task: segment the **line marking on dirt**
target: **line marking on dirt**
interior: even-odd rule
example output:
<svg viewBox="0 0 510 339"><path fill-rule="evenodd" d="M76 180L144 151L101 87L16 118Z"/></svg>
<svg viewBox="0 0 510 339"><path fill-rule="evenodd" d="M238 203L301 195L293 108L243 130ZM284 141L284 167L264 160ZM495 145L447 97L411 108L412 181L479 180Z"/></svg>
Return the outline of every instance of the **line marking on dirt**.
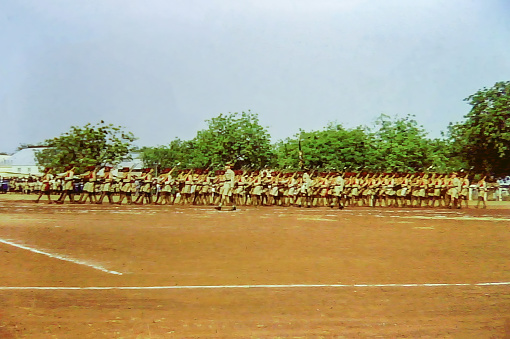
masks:
<svg viewBox="0 0 510 339"><path fill-rule="evenodd" d="M2 243L29 251L35 253L40 254L56 259L73 263L90 267L101 271L106 273L118 275L122 275L123 273L115 271L109 270L101 266L93 264L83 261L56 254L54 254L43 251L30 247L23 245L4 239L0 239L0 243Z"/></svg>
<svg viewBox="0 0 510 339"><path fill-rule="evenodd" d="M510 285L510 282L488 282L484 283L429 283L389 284L297 284L275 285L201 285L179 286L127 286L83 287L58 287L28 286L24 287L8 286L0 286L0 290L159 290L182 289L259 289L304 288L361 288L365 287L369 288L376 287L432 287L477 286L495 286Z"/></svg>

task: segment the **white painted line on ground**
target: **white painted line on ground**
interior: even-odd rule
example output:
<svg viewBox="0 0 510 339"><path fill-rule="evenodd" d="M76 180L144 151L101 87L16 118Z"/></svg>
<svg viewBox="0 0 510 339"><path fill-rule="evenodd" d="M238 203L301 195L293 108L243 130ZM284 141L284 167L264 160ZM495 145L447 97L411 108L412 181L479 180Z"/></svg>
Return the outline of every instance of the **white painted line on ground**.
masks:
<svg viewBox="0 0 510 339"><path fill-rule="evenodd" d="M109 270L101 266L89 263L79 260L71 258L56 254L46 252L33 248L23 245L4 239L0 239L0 243L2 243L29 251L35 253L40 254L56 259L73 263L90 267L101 271L106 273L118 275L122 275L123 273L115 271Z"/></svg>
<svg viewBox="0 0 510 339"><path fill-rule="evenodd" d="M265 289L300 288L356 288L391 287L432 287L477 286L493 286L510 285L510 282L488 282L484 283L431 283L389 284L298 284L266 285L201 285L179 286L131 286L79 287L54 287L32 286L21 287L11 286L0 286L0 290L159 290L182 289Z"/></svg>

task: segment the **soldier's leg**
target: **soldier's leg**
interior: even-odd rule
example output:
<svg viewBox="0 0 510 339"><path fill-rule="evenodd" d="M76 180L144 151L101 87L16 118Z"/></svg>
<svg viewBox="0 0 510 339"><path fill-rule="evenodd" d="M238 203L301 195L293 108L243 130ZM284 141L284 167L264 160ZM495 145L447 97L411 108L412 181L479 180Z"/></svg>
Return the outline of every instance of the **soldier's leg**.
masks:
<svg viewBox="0 0 510 339"><path fill-rule="evenodd" d="M36 200L33 202L37 203L39 202L41 198L44 193L45 192L41 190L41 191L38 196Z"/></svg>
<svg viewBox="0 0 510 339"><path fill-rule="evenodd" d="M463 195L462 197L465 203L465 207L468 208L469 208L469 197L467 195Z"/></svg>
<svg viewBox="0 0 510 339"><path fill-rule="evenodd" d="M144 196L143 192L139 191L134 202L135 204L139 204L141 202L139 201L143 199L143 194Z"/></svg>
<svg viewBox="0 0 510 339"><path fill-rule="evenodd" d="M101 193L101 194L99 198L96 202L96 204L102 204L103 200L106 195L106 192L104 191L102 192Z"/></svg>
<svg viewBox="0 0 510 339"><path fill-rule="evenodd" d="M86 199L87 192L83 191L79 196L76 202L80 204L84 203L84 199L85 201Z"/></svg>
<svg viewBox="0 0 510 339"><path fill-rule="evenodd" d="M128 191L126 192L125 192L127 203L127 204L131 205L133 203L132 198L133 193L129 191Z"/></svg>
<svg viewBox="0 0 510 339"><path fill-rule="evenodd" d="M68 193L69 199L71 203L75 203L74 199L75 193L75 191L71 189Z"/></svg>
<svg viewBox="0 0 510 339"><path fill-rule="evenodd" d="M62 190L61 194L57 200L56 203L63 203L65 198L66 198L67 194L67 191L66 190Z"/></svg>
<svg viewBox="0 0 510 339"><path fill-rule="evenodd" d="M314 196L312 192L308 192L306 196L306 207L308 208L312 207L314 200Z"/></svg>
<svg viewBox="0 0 510 339"><path fill-rule="evenodd" d="M120 206L126 197L126 192L122 191L119 194L119 198L117 202L118 206L119 204Z"/></svg>

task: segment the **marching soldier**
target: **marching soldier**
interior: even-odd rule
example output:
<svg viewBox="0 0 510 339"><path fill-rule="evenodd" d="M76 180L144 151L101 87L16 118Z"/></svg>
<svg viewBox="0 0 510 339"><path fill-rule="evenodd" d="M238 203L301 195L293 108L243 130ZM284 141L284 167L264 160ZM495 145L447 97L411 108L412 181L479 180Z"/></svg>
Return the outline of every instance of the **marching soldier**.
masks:
<svg viewBox="0 0 510 339"><path fill-rule="evenodd" d="M309 172L305 171L302 176L302 184L300 189L299 198L300 198L299 207L304 206L310 208L311 206L311 196L313 187L313 181ZM313 176L313 171L312 174Z"/></svg>
<svg viewBox="0 0 510 339"><path fill-rule="evenodd" d="M455 208L460 209L461 207L459 203L459 195L461 186L461 182L457 176L457 172L453 172L450 179L448 183L448 191L447 193L450 198L450 203L447 208Z"/></svg>
<svg viewBox="0 0 510 339"><path fill-rule="evenodd" d="M139 179L141 183L140 193L135 202L135 204L144 204L144 201L151 205L152 201L152 188L153 176L152 174L154 170L153 168L147 168L145 169L144 169L142 174Z"/></svg>
<svg viewBox="0 0 510 339"><path fill-rule="evenodd" d="M185 174L181 180L182 180L182 185L183 185L182 189L180 193L181 197L180 199L182 204L186 204L190 203L191 199L193 182L193 170L189 169Z"/></svg>
<svg viewBox="0 0 510 339"><path fill-rule="evenodd" d="M250 196L251 204L255 206L260 206L261 202L261 197L263 189L262 184L262 179L260 173L257 171L253 172L252 172L248 185L251 189L250 192Z"/></svg>
<svg viewBox="0 0 510 339"><path fill-rule="evenodd" d="M383 196L384 204L387 207L393 207L395 203L395 178L396 174L390 175L392 174L387 174L383 181L383 188L384 192Z"/></svg>
<svg viewBox="0 0 510 339"><path fill-rule="evenodd" d="M468 176L468 174L467 173L463 179L461 179L461 183L459 195L459 203L460 207L462 205L462 201L464 201L466 209L467 208L469 208L469 202L468 204L469 196L468 198L469 193L469 189L470 183Z"/></svg>
<svg viewBox="0 0 510 339"><path fill-rule="evenodd" d="M154 202L154 204L169 204L169 198L171 190L171 180L167 181L170 177L171 179L171 169L169 168L165 168L167 169L162 170L157 180L157 182L160 186L160 192L157 198Z"/></svg>
<svg viewBox="0 0 510 339"><path fill-rule="evenodd" d="M63 204L67 195L68 196L71 203L74 203L74 171L75 167L73 165L69 165L65 167L65 172L58 175L58 177L64 180L64 182L61 195L57 201L56 202L56 203L61 204Z"/></svg>
<svg viewBox="0 0 510 339"><path fill-rule="evenodd" d="M131 172L131 168L127 167L122 168L124 169L119 170L118 179L120 183L119 198L117 204L121 205L125 197L128 204L132 204L132 193L134 189L134 179Z"/></svg>
<svg viewBox="0 0 510 339"><path fill-rule="evenodd" d="M51 174L52 170L51 168L45 168L44 173L40 179L40 180L42 184L39 195L35 202L38 203L42 196L42 195L46 195L48 199L48 203L50 204L52 203L51 196L51 182L53 178L53 175Z"/></svg>
<svg viewBox="0 0 510 339"><path fill-rule="evenodd" d="M271 180L269 181L268 190L268 204L271 205L279 205L280 201L280 193L279 189L281 172L277 173L273 171Z"/></svg>
<svg viewBox="0 0 510 339"><path fill-rule="evenodd" d="M107 166L103 168L103 173L99 178L102 183L100 190L101 190L101 194L99 200L95 203L98 204L102 204L103 200L105 197L105 195L108 199L108 201L111 205L113 202L112 195L112 191L111 191L114 178L113 174L111 171L112 167Z"/></svg>
<svg viewBox="0 0 510 339"><path fill-rule="evenodd" d="M96 166L88 166L85 173L80 176L85 183L83 189L83 191L77 203L86 203L87 197L92 204L96 202L95 192L96 174Z"/></svg>
<svg viewBox="0 0 510 339"><path fill-rule="evenodd" d="M483 176L481 180L480 179L476 185L478 190L478 200L477 204L475 208L479 208L481 202L483 205L484 210L487 206L486 205L487 193L488 189L487 184L485 180L487 176Z"/></svg>
<svg viewBox="0 0 510 339"><path fill-rule="evenodd" d="M235 184L233 196L234 202L239 205L245 205L246 203L246 187L245 187L247 183L244 174L243 170L239 170L236 174L235 180Z"/></svg>
<svg viewBox="0 0 510 339"><path fill-rule="evenodd" d="M294 172L289 180L288 184L287 199L286 206L294 206L296 203L297 196L299 191L300 180L300 176L298 172Z"/></svg>
<svg viewBox="0 0 510 339"><path fill-rule="evenodd" d="M234 187L235 179L235 174L233 170L231 168L231 164L228 164L225 166L224 183L220 193L221 195L220 203L219 204L216 208L217 210L221 210L222 206L227 203L231 199L233 187ZM235 202L232 201L232 211L236 210L236 207Z"/></svg>
<svg viewBox="0 0 510 339"><path fill-rule="evenodd" d="M344 189L345 181L343 178L341 173L337 173L333 178L331 182L332 189L332 198L330 206L332 208L338 206L339 210L344 208L343 197L343 193Z"/></svg>

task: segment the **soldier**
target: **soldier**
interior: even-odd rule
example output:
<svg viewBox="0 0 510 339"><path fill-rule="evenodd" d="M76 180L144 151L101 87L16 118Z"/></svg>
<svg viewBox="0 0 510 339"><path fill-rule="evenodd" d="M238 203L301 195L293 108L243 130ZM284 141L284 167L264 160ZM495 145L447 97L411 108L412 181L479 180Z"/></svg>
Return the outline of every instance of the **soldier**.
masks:
<svg viewBox="0 0 510 339"><path fill-rule="evenodd" d="M460 209L461 207L459 203L459 195L461 187L461 182L459 178L457 177L457 173L453 172L450 179L448 183L448 191L447 193L450 198L450 203L447 208L455 208Z"/></svg>
<svg viewBox="0 0 510 339"><path fill-rule="evenodd" d="M441 173L435 176L435 177L431 183L432 188L433 188L431 201L430 203L430 207L435 207L437 200L438 206L439 207L440 207L442 202L441 199L441 193L443 182Z"/></svg>
<svg viewBox="0 0 510 339"><path fill-rule="evenodd" d="M197 200L197 204L205 205L209 205L211 202L211 189L212 185L211 178L209 175L209 169L204 169L206 170L201 170L201 174L199 176L197 180L197 190L196 194Z"/></svg>
<svg viewBox="0 0 510 339"><path fill-rule="evenodd" d="M487 194L488 188L487 190L486 176L483 176L481 180L480 179L476 185L478 190L478 200L477 204L475 208L479 208L481 202L483 203L483 207L481 207L485 209L487 207L486 204Z"/></svg>
<svg viewBox="0 0 510 339"><path fill-rule="evenodd" d="M118 205L121 205L125 197L128 204L132 204L132 194L134 187L134 180L131 172L131 168L125 167L119 170L118 178L120 185L119 195L119 199L117 202Z"/></svg>
<svg viewBox="0 0 510 339"><path fill-rule="evenodd" d="M383 196L384 204L387 207L393 207L395 203L395 180L396 174L394 174L388 173L385 177L383 181L383 188L384 192Z"/></svg>
<svg viewBox="0 0 510 339"><path fill-rule="evenodd" d="M221 192L225 179L224 180L224 175L225 171L223 170L219 170L215 171L215 174L212 180L212 195L211 200L213 205L218 205L221 199Z"/></svg>
<svg viewBox="0 0 510 339"><path fill-rule="evenodd" d="M350 193L349 197L350 199L350 203L354 206L359 206L359 198L361 191L361 185L362 183L359 177L360 174L353 173L350 175L352 175L350 179Z"/></svg>
<svg viewBox="0 0 510 339"><path fill-rule="evenodd" d="M52 170L51 168L45 168L44 173L41 177L40 180L42 184L39 196L38 197L35 201L37 204L43 195L46 195L48 199L48 203L50 204L52 203L51 196L51 180L53 179L53 175L51 174Z"/></svg>
<svg viewBox="0 0 510 339"><path fill-rule="evenodd" d="M269 206L270 204L269 197L272 179L272 174L270 170L264 170L261 175L262 183L261 206Z"/></svg>
<svg viewBox="0 0 510 339"><path fill-rule="evenodd" d="M260 172L256 171L255 171L251 173L248 183L248 188L250 188L250 194L249 192L250 201L253 206L259 206L261 202L261 195L263 190L262 183L262 179L260 175Z"/></svg>
<svg viewBox="0 0 510 339"><path fill-rule="evenodd" d="M170 195L172 186L172 182L173 178L171 177L171 173L173 169L167 168L163 170L158 178L158 183L161 187L160 192L154 204L170 204ZM160 200L161 198L161 202L159 202Z"/></svg>
<svg viewBox="0 0 510 339"><path fill-rule="evenodd" d="M421 177L417 178L417 182L416 183L415 188L417 192L415 195L416 199L416 207L421 207L423 202L424 203L426 207L428 202L428 197L427 190L429 183L428 174L422 172Z"/></svg>
<svg viewBox="0 0 510 339"><path fill-rule="evenodd" d="M469 199L468 194L469 196L469 190L470 182L468 177L467 173L463 179L461 179L461 183L459 195L459 203L460 207L462 205L462 201L464 201L466 209L467 208L469 208L469 202L468 204Z"/></svg>
<svg viewBox="0 0 510 339"><path fill-rule="evenodd" d="M153 177L152 173L154 172L154 168L148 168L144 169L142 174L140 178L139 179L141 183L140 193L135 202L135 204L144 204L144 201L151 205L152 201L152 189Z"/></svg>
<svg viewBox="0 0 510 339"><path fill-rule="evenodd" d="M75 169L74 165L69 165L65 167L65 172L58 175L58 177L64 180L64 184L62 190L61 197L60 195L59 199L55 202L59 204L63 204L66 197L67 196L69 196L70 202L74 204L74 169Z"/></svg>
<svg viewBox="0 0 510 339"><path fill-rule="evenodd" d="M235 179L235 174L233 170L231 169L232 165L228 163L225 167L224 182L223 186L220 192L221 196L220 202L218 206L216 208L217 210L221 210L222 206L227 203L231 199L233 187L234 187ZM235 202L232 201L232 211L236 210L236 207Z"/></svg>
<svg viewBox="0 0 510 339"><path fill-rule="evenodd" d="M268 204L271 205L275 205L275 206L280 204L280 177L282 173L280 172L273 172L272 174L272 178L269 183L268 190Z"/></svg>
<svg viewBox="0 0 510 339"><path fill-rule="evenodd" d="M286 202L286 206L294 206L296 202L297 196L299 189L298 190L299 186L300 175L298 172L294 172L288 181L287 187L288 186Z"/></svg>
<svg viewBox="0 0 510 339"><path fill-rule="evenodd" d="M331 173L322 173L317 184L318 184L317 195L317 205L326 207L330 205L331 192L330 191L331 182L330 177L331 177Z"/></svg>
<svg viewBox="0 0 510 339"><path fill-rule="evenodd" d="M435 185L436 174L434 173L433 173L428 180L427 186L426 189L426 197L427 201L426 203L426 207L432 207L433 201L434 201Z"/></svg>
<svg viewBox="0 0 510 339"><path fill-rule="evenodd" d="M362 173L362 175L365 174L364 178L363 175L360 180L360 184L359 195L361 201L361 205L364 206L371 206L372 194L370 186L371 186L371 180L372 180L369 173Z"/></svg>
<svg viewBox="0 0 510 339"><path fill-rule="evenodd" d="M92 204L96 202L95 192L96 174L96 166L88 166L85 173L80 176L83 180L85 182L82 193L78 202L82 204L86 202L87 197Z"/></svg>
<svg viewBox="0 0 510 339"><path fill-rule="evenodd" d="M97 204L102 204L104 198L105 198L106 195L108 199L108 201L111 205L113 202L111 188L112 190L112 185L114 178L113 174L111 171L112 167L106 166L103 170L103 175L100 176L100 180L102 181L102 184L100 189L101 193L101 195L99 199L96 203Z"/></svg>
<svg viewBox="0 0 510 339"><path fill-rule="evenodd" d="M299 198L300 198L299 207L304 206L310 208L311 206L311 198L313 186L313 179L312 181L313 171L311 174L307 171L305 171L302 176L302 184L300 189Z"/></svg>
<svg viewBox="0 0 510 339"><path fill-rule="evenodd" d="M372 182L371 187L373 194L373 207L378 206L383 207L383 201L385 196L385 192L383 188L383 181L384 183L383 175L381 172L379 175L374 177Z"/></svg>
<svg viewBox="0 0 510 339"><path fill-rule="evenodd" d="M281 205L286 207L290 206L290 199L291 185L293 185L293 182L295 174L291 173L286 173L282 179L281 181L280 194L282 198Z"/></svg>
<svg viewBox="0 0 510 339"><path fill-rule="evenodd" d="M413 198L412 195L413 189L413 185L415 181L415 175L413 174L408 174L404 180L404 188L402 194L403 194L404 204L405 207L412 207L412 202Z"/></svg>
<svg viewBox="0 0 510 339"><path fill-rule="evenodd" d="M330 207L333 208L337 205L339 209L344 209L343 198L343 193L345 182L341 173L337 173L333 178L331 182L332 190L332 198L331 202Z"/></svg>
<svg viewBox="0 0 510 339"><path fill-rule="evenodd" d="M183 185L181 192L180 191L182 205L183 204L185 204L190 203L192 194L192 189L194 182L193 174L193 170L191 169L186 171L185 174L182 178L181 185Z"/></svg>
<svg viewBox="0 0 510 339"><path fill-rule="evenodd" d="M244 174L243 170L238 170L240 171L234 171L236 175L235 180L235 185L233 193L233 198L235 203L239 205L245 205L246 203L246 194L245 187L247 183Z"/></svg>
<svg viewBox="0 0 510 339"><path fill-rule="evenodd" d="M201 177L202 173L202 169L195 169L192 176L192 184L190 192L190 199L189 203L193 204L191 205L196 205L197 203L197 198L199 197L202 187L202 182Z"/></svg>

